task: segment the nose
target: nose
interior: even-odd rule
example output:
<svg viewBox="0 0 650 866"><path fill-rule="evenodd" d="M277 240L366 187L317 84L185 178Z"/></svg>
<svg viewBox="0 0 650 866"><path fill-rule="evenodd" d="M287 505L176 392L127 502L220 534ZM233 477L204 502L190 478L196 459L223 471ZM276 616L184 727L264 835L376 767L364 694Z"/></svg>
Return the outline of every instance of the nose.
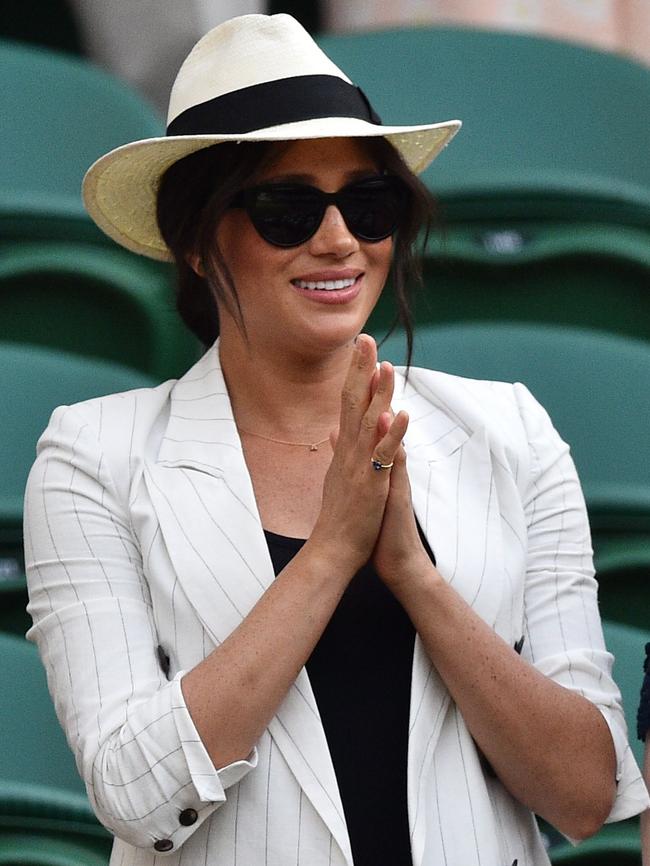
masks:
<svg viewBox="0 0 650 866"><path fill-rule="evenodd" d="M349 230L340 211L334 204L330 204L326 210L319 228L309 241L310 253L319 256L330 255L340 259L348 256L359 249L359 241Z"/></svg>

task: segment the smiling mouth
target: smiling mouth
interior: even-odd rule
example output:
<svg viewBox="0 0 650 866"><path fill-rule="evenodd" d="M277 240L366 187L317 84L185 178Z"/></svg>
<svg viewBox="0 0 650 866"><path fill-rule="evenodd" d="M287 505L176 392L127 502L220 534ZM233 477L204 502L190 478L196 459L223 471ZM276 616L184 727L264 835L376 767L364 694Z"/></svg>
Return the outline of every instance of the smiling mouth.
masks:
<svg viewBox="0 0 650 866"><path fill-rule="evenodd" d="M326 280L310 281L298 279L291 280L292 284L298 288L315 291L328 291L326 292L337 291L352 287L357 281L361 275L354 278L345 278L334 280Z"/></svg>

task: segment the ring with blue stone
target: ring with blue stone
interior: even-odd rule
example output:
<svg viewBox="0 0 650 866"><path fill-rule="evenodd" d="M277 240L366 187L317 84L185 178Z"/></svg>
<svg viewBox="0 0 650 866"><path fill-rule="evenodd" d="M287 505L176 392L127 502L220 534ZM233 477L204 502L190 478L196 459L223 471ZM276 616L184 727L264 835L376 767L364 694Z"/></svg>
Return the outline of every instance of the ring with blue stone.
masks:
<svg viewBox="0 0 650 866"><path fill-rule="evenodd" d="M371 458L371 463L373 467L376 471L389 470L394 466L394 462L386 464L382 463L379 459Z"/></svg>

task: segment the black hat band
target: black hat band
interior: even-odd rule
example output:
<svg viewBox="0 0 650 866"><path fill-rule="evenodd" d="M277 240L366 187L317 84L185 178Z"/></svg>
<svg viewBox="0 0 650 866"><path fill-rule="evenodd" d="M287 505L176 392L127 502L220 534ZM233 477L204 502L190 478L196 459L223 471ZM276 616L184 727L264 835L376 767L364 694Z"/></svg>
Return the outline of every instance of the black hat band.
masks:
<svg viewBox="0 0 650 866"><path fill-rule="evenodd" d="M381 121L361 89L335 76L325 75L307 75L281 79L247 87L223 95L189 108L176 117L167 127L167 136L214 134L218 135L243 134L273 126L319 118L340 117L355 118L379 125Z"/></svg>

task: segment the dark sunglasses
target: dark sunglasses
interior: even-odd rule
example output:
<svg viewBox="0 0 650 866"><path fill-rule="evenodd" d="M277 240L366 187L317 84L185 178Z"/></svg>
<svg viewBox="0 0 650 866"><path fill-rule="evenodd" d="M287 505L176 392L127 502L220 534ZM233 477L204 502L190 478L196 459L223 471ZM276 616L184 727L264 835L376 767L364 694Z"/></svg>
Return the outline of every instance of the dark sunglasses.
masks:
<svg viewBox="0 0 650 866"><path fill-rule="evenodd" d="M319 228L327 207L332 204L338 208L350 232L363 241L374 243L385 239L396 231L404 215L408 197L407 187L399 178L389 175L378 175L354 182L333 193L327 193L315 187L298 183L270 183L244 189L238 193L229 206L244 209L260 236L270 244L281 247L293 247L308 241Z"/></svg>

